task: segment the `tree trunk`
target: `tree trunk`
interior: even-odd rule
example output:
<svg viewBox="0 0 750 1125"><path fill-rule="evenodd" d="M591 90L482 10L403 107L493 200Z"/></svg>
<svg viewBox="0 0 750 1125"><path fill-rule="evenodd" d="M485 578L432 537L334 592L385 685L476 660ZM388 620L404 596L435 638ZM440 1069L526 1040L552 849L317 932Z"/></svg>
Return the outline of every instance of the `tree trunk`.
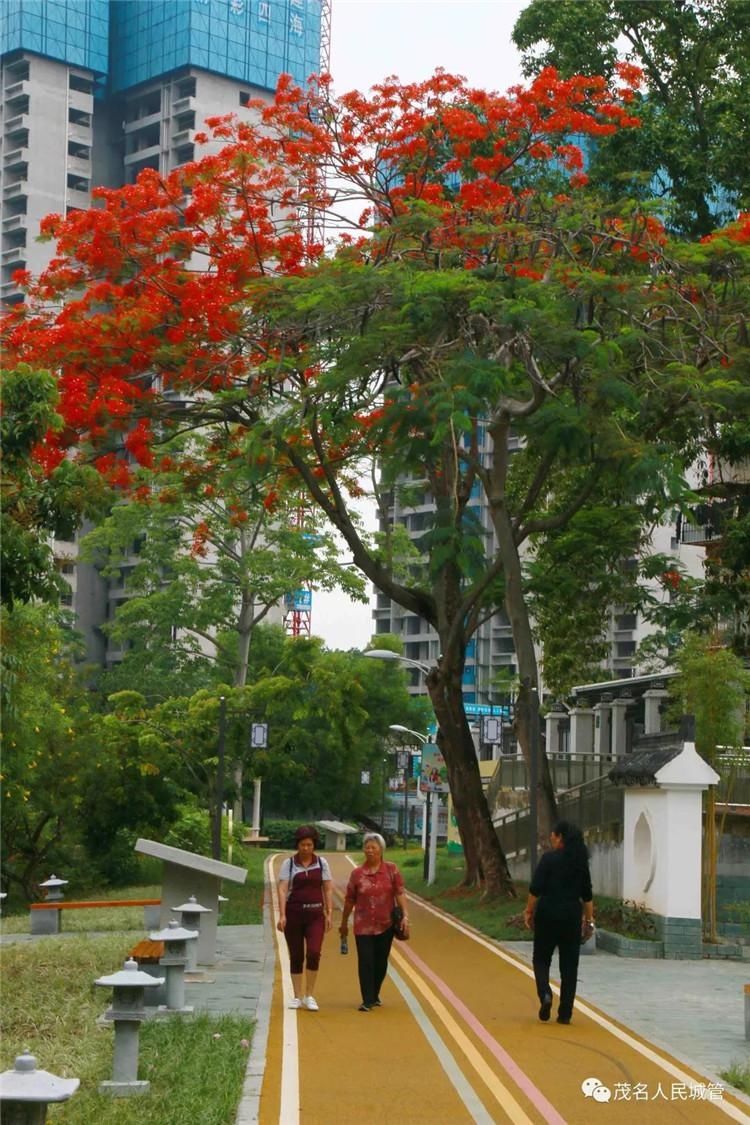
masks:
<svg viewBox="0 0 750 1125"><path fill-rule="evenodd" d="M704 939L713 944L718 940L717 935L717 845L716 800L714 787L710 786L706 792L705 807L704 841L703 918Z"/></svg>
<svg viewBox="0 0 750 1125"><path fill-rule="evenodd" d="M249 661L249 655L253 625L253 617L254 605L252 595L243 587L237 627L238 637L238 664L235 676L235 687L242 687L246 686ZM243 799L244 769L242 760L238 759L233 764L232 770L235 793L233 804L233 815L234 823L238 825L243 821Z"/></svg>
<svg viewBox="0 0 750 1125"><path fill-rule="evenodd" d="M545 840L555 820L557 813L555 794L546 754L531 724L540 725L538 702L538 670L529 613L523 593L521 562L510 519L504 503L496 502L492 507L492 515L505 577L505 604L512 631L520 683L515 715L516 735L530 774L534 772L537 778L536 795L529 793L530 802L536 797L538 834ZM536 753L536 769L532 771L531 753Z"/></svg>
<svg viewBox="0 0 750 1125"><path fill-rule="evenodd" d="M487 896L513 897L515 892L505 856L493 824L483 791L475 748L463 706L460 668L446 667L444 656L439 666L431 671L426 680L438 723L438 746L445 759L453 806L463 846L466 869L464 883L470 885L483 885Z"/></svg>

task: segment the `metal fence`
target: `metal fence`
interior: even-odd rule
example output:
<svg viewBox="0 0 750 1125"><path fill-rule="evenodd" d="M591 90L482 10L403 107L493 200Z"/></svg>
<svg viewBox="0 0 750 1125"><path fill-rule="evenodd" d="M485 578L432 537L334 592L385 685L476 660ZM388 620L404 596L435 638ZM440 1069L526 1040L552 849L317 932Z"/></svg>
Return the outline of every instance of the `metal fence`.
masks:
<svg viewBox="0 0 750 1125"><path fill-rule="evenodd" d="M615 785L605 776L600 776L559 795L557 799L558 818L574 821L583 831L592 828L609 829L622 825L624 816L624 788ZM529 808L523 808L492 819L505 855L527 852L529 843Z"/></svg>
<svg viewBox="0 0 750 1125"><path fill-rule="evenodd" d="M610 757L595 757L590 754L547 755L555 790L567 790L585 783L607 773L614 763L614 759ZM499 760L494 778L497 789L528 790L528 769L526 761L522 757L510 758L503 757Z"/></svg>
<svg viewBox="0 0 750 1125"><path fill-rule="evenodd" d="M624 819L624 799L625 787L613 784L606 775L612 763L598 758L599 776L570 787L557 795L558 818L572 821L584 831L594 828L611 831L622 826ZM750 755L743 753L738 755L720 753L714 765L721 777L716 787L716 801L734 804L750 804ZM527 853L529 841L529 809L525 807L492 819L505 855ZM525 762L512 763L503 761L502 767L516 765L519 771L506 775L518 779L524 778ZM564 776L564 763L553 759L550 763L554 776ZM528 788L524 782L506 787L519 789ZM574 767L582 764L580 760L572 763Z"/></svg>

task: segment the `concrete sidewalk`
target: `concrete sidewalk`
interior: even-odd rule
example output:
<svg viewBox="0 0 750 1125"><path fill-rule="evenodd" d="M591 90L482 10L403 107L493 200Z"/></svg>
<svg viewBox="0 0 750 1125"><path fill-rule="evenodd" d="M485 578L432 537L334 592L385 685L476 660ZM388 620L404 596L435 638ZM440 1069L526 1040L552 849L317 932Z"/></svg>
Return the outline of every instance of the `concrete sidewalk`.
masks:
<svg viewBox="0 0 750 1125"><path fill-rule="evenodd" d="M611 1017L708 1076L720 1081L717 1074L735 1062L747 1063L750 1058L750 1042L744 1038L744 984L750 980L750 965L746 962L719 960L661 960L624 958L598 950L594 955L582 957L579 964L578 997L590 1002ZM500 943L503 948L531 963L532 941Z"/></svg>

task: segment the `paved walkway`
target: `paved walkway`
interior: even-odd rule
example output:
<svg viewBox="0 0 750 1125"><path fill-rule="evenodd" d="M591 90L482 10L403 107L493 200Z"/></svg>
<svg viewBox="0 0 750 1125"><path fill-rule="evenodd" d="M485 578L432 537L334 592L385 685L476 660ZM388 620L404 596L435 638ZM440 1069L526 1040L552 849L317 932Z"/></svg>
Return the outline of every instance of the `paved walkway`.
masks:
<svg viewBox="0 0 750 1125"><path fill-rule="evenodd" d="M203 981L186 985L186 1001L200 1011L246 1013L257 1020L242 1098L235 1125L324 1125L347 1119L359 1125L421 1125L459 1125L464 1122L577 1123L588 1125L598 1115L616 1125L706 1125L732 1120L750 1124L750 1099L719 1088L718 1071L750 1055L744 1035L744 984L750 977L748 963L716 961L683 962L624 959L602 952L581 959L579 997L572 1027L539 1024L530 967L531 942L496 943L416 899L411 906L413 941L395 946L381 1011L357 1013L356 953L340 957L336 933L327 938L318 989L320 1013L294 1012L286 1007L290 992L285 946L277 940L270 893L264 925L219 927L216 964L205 969ZM608 1105L597 1105L580 1090L585 1078L596 1078L611 1091ZM338 896L352 867L345 856L330 856ZM692 1084L713 1089L713 1097L689 1100L688 1092ZM35 940L26 935L8 935L2 942Z"/></svg>
<svg viewBox="0 0 750 1125"><path fill-rule="evenodd" d="M744 1032L744 984L749 975L747 963L639 961L601 953L582 959L579 1001L571 1028L539 1024L530 969L530 942L496 944L417 899L411 906L413 941L395 946L382 1009L367 1014L357 1013L356 954L340 957L335 933L327 939L318 988L319 1014L288 1010L290 990L284 945L278 943L272 917L248 936L255 954L266 957L264 998L270 998L270 1011L261 1006L246 1092L235 1125L329 1125L330 1121L349 1120L358 1124L457 1125L462 1122L577 1123L588 1125L598 1113L609 1122L635 1125L703 1124L731 1120L750 1124L750 1100L723 1087L716 1071L749 1057ZM595 1105L580 1088L586 1078L595 1078L610 1089L609 1105ZM352 868L345 855L329 857L339 894ZM267 988L274 941L278 944L273 989Z"/></svg>

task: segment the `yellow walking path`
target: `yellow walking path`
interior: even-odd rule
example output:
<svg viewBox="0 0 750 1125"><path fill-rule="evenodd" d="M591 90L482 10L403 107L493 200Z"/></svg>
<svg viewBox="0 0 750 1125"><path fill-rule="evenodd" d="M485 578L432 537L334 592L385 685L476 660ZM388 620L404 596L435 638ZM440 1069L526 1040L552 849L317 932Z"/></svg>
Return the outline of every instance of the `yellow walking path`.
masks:
<svg viewBox="0 0 750 1125"><path fill-rule="evenodd" d="M412 941L394 944L380 1009L360 1014L354 941L348 956L339 955L338 910L334 916L334 928L326 938L316 996L320 1012L288 1010L289 981L284 987L285 947L281 939L259 1118L261 1125L334 1125L348 1121L357 1125L455 1125L502 1122L584 1125L600 1120L608 1125L718 1125L732 1121L750 1123L746 1108L728 1092L712 1087L707 1079L586 1004L577 1003L571 1026L539 1023L533 978L527 966L491 941L415 899L410 906ZM352 866L345 855L329 856L339 902ZM587 1078L610 1090L607 1102L585 1094L581 1087Z"/></svg>

